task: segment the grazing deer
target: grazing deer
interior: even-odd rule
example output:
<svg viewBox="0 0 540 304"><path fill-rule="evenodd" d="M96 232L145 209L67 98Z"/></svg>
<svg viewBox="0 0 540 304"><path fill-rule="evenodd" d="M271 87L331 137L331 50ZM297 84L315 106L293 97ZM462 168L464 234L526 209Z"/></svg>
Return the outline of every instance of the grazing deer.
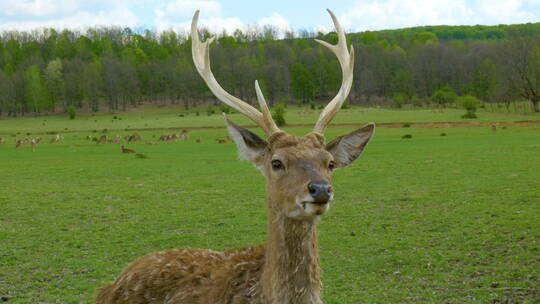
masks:
<svg viewBox="0 0 540 304"><path fill-rule="evenodd" d="M31 146L32 152L36 152L35 151L37 145L37 141L35 139L31 139Z"/></svg>
<svg viewBox="0 0 540 304"><path fill-rule="evenodd" d="M135 134L130 136L129 136L127 141L129 142L141 140L141 136L137 134Z"/></svg>
<svg viewBox="0 0 540 304"><path fill-rule="evenodd" d="M497 125L495 124L491 124L491 130L494 132L498 131L497 130Z"/></svg>
<svg viewBox="0 0 540 304"><path fill-rule="evenodd" d="M50 143L58 143L63 141L64 140L63 136L62 136L58 134L55 137L51 138Z"/></svg>
<svg viewBox="0 0 540 304"><path fill-rule="evenodd" d="M224 118L229 132L242 156L253 163L267 179L267 191L268 231L266 244L242 249L237 251L220 252L202 249L185 249L161 251L142 257L126 268L114 282L102 288L95 303L153 303L226 304L254 303L267 304L321 304L321 282L316 228L319 217L328 211L334 192L331 182L333 169L347 166L360 156L374 132L374 124L370 124L337 138L326 145L324 134L325 129L341 107L352 86L354 49L347 50L344 32L333 13L329 11L339 37L337 45L331 45L322 41L316 40L336 54L341 66L343 79L338 93L322 112L312 132L303 137L293 136L279 129L273 120L257 81L255 85L260 111L226 92L215 79L210 68L209 47L213 37L206 42L200 42L197 30L198 10L193 18L191 31L193 60L198 71L212 92L219 100L248 117L264 130L266 140Z"/></svg>
<svg viewBox="0 0 540 304"><path fill-rule="evenodd" d="M190 133L186 130L185 129L183 130L182 131L180 135L180 139L183 140L187 140L189 136Z"/></svg>
<svg viewBox="0 0 540 304"><path fill-rule="evenodd" d="M102 135L97 141L97 144L103 143L107 143L108 137L106 135Z"/></svg>
<svg viewBox="0 0 540 304"><path fill-rule="evenodd" d="M131 149L125 148L125 146L123 145L121 145L121 149L122 153L136 153L136 151Z"/></svg>
<svg viewBox="0 0 540 304"><path fill-rule="evenodd" d="M4 137L0 137L0 144L4 144L5 142L5 138Z"/></svg>

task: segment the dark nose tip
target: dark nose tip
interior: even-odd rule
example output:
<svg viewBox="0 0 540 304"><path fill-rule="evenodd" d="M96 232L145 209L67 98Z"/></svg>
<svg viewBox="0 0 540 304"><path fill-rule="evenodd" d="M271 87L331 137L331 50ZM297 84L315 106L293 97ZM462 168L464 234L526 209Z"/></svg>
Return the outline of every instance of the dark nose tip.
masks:
<svg viewBox="0 0 540 304"><path fill-rule="evenodd" d="M332 188L330 184L326 183L309 183L308 185L308 189L310 194L313 198L314 199L314 203L323 204L327 203L330 199L332 191Z"/></svg>

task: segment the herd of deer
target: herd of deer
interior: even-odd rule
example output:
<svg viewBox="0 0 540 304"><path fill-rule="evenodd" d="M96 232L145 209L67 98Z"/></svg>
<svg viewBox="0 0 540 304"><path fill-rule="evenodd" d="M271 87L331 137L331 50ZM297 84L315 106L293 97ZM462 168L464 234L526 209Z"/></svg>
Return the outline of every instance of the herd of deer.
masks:
<svg viewBox="0 0 540 304"><path fill-rule="evenodd" d="M186 130L182 130L182 132L178 134L168 134L162 135L159 137L159 141L183 141L187 140L189 136L189 132Z"/></svg>
<svg viewBox="0 0 540 304"><path fill-rule="evenodd" d="M131 135L124 135L126 136L117 135L111 139L107 135L103 135L99 137L87 136L85 138L86 140L95 142L98 144L110 143L119 144L123 140L129 143L139 141L143 138L137 134ZM27 137L23 139L15 139L15 148L19 148L27 144L31 145L32 151L35 151L37 145L44 141L42 137L30 138ZM161 135L159 138L160 141L183 141L187 140L190 134L187 130L182 130L182 132L178 134L166 135ZM50 143L59 143L64 141L64 137L58 134L50 139ZM6 139L0 136L0 144L6 143ZM122 146L122 153L132 153L134 152L124 152L128 150ZM200 143L200 138L195 141ZM220 141L221 144L221 139L216 139L216 141Z"/></svg>
<svg viewBox="0 0 540 304"><path fill-rule="evenodd" d="M132 142L139 141L142 139L140 135L136 134L132 135L128 135L124 136L117 135L113 138L109 138L107 135L103 135L99 137L86 136L86 139L92 141L96 142L97 144L104 143L113 143L117 144L124 140L128 142Z"/></svg>
<svg viewBox="0 0 540 304"><path fill-rule="evenodd" d="M31 138L26 137L22 139L16 139L15 142L15 148L17 149L24 146L25 145L30 145L33 152L35 152L37 145L43 142L43 137L39 137ZM56 137L51 138L50 142L53 143L57 143L63 141L63 136L59 135L54 136ZM0 137L0 144L4 144L7 140L3 137Z"/></svg>
<svg viewBox="0 0 540 304"><path fill-rule="evenodd" d="M334 189L331 183L333 170L347 166L359 157L374 133L375 125L371 123L326 143L324 131L341 107L351 88L353 78L354 52L352 45L348 50L344 32L334 14L330 11L338 37L337 46L319 40L315 41L330 49L337 57L342 71L342 84L337 94L323 110L312 132L302 137L293 136L280 129L273 120L257 81L255 87L260 110L231 95L220 86L210 68L209 46L215 37L210 38L205 42L200 41L197 27L199 11L193 17L191 28L192 56L197 70L215 96L222 102L248 117L264 130L266 138L262 138L224 118L229 134L237 146L241 156L255 165L266 179L267 201L267 244L231 251L221 252L205 249L183 249L159 251L140 258L125 269L116 280L100 289L96 299L96 304L115 303L131 303L242 304L246 303L273 304L320 304L322 284L317 241L317 224L320 216L328 211L334 195Z"/></svg>

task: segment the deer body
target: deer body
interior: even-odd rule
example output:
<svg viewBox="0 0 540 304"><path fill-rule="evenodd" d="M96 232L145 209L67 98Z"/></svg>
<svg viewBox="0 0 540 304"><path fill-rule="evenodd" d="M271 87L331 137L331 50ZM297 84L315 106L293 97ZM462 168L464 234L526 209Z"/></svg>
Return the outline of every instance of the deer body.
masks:
<svg viewBox="0 0 540 304"><path fill-rule="evenodd" d="M199 249L189 249L162 251L143 257L131 265L112 283L102 288L96 300L96 304L125 303L248 304L321 304L321 284L317 237L317 224L320 216L328 211L334 194L331 182L333 169L347 166L360 156L374 132L373 123L339 137L327 144L323 134L326 127L341 107L351 88L354 62L354 49L347 50L344 32L334 15L330 12L338 33L338 45L333 45L319 41L338 56L343 73L342 85L336 96L323 111L312 132L302 137L293 136L279 129L273 120L257 82L255 84L260 111L228 93L218 84L211 71L209 61L209 45L213 38L205 42L200 42L197 31L198 10L192 22L192 52L195 65L200 75L217 98L254 121L262 128L266 136L266 140L224 118L229 134L236 144L242 157L255 165L266 179L267 221L267 241L265 245L242 249L238 251L222 252Z"/></svg>
<svg viewBox="0 0 540 304"><path fill-rule="evenodd" d="M221 252L199 249L170 250L153 253L140 259L127 268L116 281L104 287L95 303L111 303L140 304L147 303L176 304L264 304L271 303L312 304L321 303L320 296L321 285L318 255L316 248L316 240L315 223L301 223L284 219L282 230L269 234L269 242L266 246L262 245L229 252ZM284 230L291 231L292 225L296 235L283 235ZM303 246L297 247L298 241L302 242ZM275 242L281 243L271 244L270 239Z"/></svg>

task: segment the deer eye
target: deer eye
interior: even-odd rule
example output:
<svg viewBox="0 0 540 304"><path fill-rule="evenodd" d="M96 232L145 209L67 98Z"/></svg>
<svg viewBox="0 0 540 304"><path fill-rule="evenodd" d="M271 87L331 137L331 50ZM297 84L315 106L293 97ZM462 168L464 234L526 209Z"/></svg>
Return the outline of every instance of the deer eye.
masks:
<svg viewBox="0 0 540 304"><path fill-rule="evenodd" d="M272 160L272 169L278 171L276 170L280 170L284 169L283 163L279 160Z"/></svg>
<svg viewBox="0 0 540 304"><path fill-rule="evenodd" d="M328 169L331 170L335 169L336 164L335 163L334 161L330 161L328 165Z"/></svg>

